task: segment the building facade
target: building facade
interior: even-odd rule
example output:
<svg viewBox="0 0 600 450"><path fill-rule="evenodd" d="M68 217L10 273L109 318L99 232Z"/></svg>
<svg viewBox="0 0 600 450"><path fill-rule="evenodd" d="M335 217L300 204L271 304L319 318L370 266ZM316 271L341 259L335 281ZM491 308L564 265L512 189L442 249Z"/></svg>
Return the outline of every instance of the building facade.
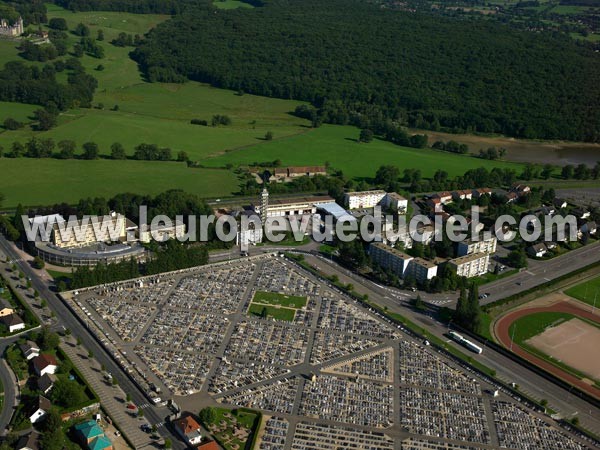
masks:
<svg viewBox="0 0 600 450"><path fill-rule="evenodd" d="M346 205L349 209L353 209L372 208L380 204L386 195L386 192L382 190L372 190L374 191L351 192L345 194L344 199Z"/></svg>
<svg viewBox="0 0 600 450"><path fill-rule="evenodd" d="M14 37L21 36L24 32L24 24L23 20L20 16L16 23L12 25L8 23L7 19L0 19L0 36Z"/></svg>
<svg viewBox="0 0 600 450"><path fill-rule="evenodd" d="M474 253L452 259L447 264L455 271L458 276L463 276L469 278L486 274L488 271L490 253Z"/></svg>
<svg viewBox="0 0 600 450"><path fill-rule="evenodd" d="M369 247L369 253L373 261L382 267L391 271L401 278L403 278L413 257L402 252L394 248L388 246L382 243L372 243Z"/></svg>
<svg viewBox="0 0 600 450"><path fill-rule="evenodd" d="M457 256L464 256L476 253L485 253L492 254L496 252L497 244L497 238L492 236L488 239L472 240L467 240L459 242L457 248Z"/></svg>
<svg viewBox="0 0 600 450"><path fill-rule="evenodd" d="M111 214L106 216L98 216L97 223L94 227L91 219L86 221L83 219L78 221L74 228L67 232L61 234L62 227L55 223L51 238L54 247L61 248L72 248L83 247L100 242L107 241L106 237L114 233L115 237L122 241L126 241L126 219L124 215L112 211ZM107 236L100 236L104 234Z"/></svg>

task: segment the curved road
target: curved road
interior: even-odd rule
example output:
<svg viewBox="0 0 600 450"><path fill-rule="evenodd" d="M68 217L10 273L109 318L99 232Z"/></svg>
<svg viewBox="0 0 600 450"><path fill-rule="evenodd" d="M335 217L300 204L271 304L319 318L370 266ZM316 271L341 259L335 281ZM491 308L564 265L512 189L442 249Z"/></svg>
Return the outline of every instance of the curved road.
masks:
<svg viewBox="0 0 600 450"><path fill-rule="evenodd" d="M15 377L6 360L3 357L0 363L0 380L4 389L4 397L1 411L0 412L0 434L5 435L13 414L17 399L17 390ZM3 355L8 346L17 341L18 336L0 339L0 354Z"/></svg>

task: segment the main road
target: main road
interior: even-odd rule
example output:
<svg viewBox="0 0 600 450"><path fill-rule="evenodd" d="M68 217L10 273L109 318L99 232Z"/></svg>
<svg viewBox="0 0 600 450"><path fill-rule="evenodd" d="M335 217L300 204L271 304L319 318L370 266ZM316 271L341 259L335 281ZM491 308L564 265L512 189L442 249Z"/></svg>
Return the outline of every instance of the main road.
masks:
<svg viewBox="0 0 600 450"><path fill-rule="evenodd" d="M46 299L49 307L55 314L59 323L70 330L73 336L78 337L86 348L92 351L96 360L117 379L122 389L131 395L132 401L138 405L149 403L145 395L130 379L96 339L86 328L84 324L73 314L56 294L50 290L50 285L39 277L30 266L4 237L0 234L0 250L16 263L25 276L31 279L32 287L37 290L42 298ZM152 424L164 424L170 412L169 408L150 405L144 409L144 416ZM175 433L165 425L158 429L162 436L171 440L173 444L173 448L177 450L187 448Z"/></svg>

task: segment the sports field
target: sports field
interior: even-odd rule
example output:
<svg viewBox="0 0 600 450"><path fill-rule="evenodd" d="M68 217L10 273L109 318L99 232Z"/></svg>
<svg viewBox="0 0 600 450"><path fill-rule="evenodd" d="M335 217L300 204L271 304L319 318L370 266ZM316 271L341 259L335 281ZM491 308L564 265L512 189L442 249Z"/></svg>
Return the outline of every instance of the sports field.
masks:
<svg viewBox="0 0 600 450"><path fill-rule="evenodd" d="M586 374L596 380L600 380L600 358L591 358L590 355L596 354L600 345L600 328L576 318L573 318L555 326L551 326L541 333L525 341L530 345L558 361Z"/></svg>
<svg viewBox="0 0 600 450"><path fill-rule="evenodd" d="M566 294L581 301L590 305L600 307L600 276L591 280L582 283L570 288L565 291Z"/></svg>

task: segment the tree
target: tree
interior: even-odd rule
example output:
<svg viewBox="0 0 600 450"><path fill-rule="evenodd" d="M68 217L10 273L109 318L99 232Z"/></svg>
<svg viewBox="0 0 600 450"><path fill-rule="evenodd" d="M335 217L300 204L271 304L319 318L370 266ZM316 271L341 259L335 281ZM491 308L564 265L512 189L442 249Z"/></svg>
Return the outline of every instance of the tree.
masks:
<svg viewBox="0 0 600 450"><path fill-rule="evenodd" d="M211 407L206 407L201 410L199 414L199 417L202 423L206 426L208 426L214 423L216 419L216 414L215 410Z"/></svg>
<svg viewBox="0 0 600 450"><path fill-rule="evenodd" d="M480 333L481 323L481 310L479 302L478 286L473 282L469 291L468 307L469 321L467 328L471 331L476 333Z"/></svg>
<svg viewBox="0 0 600 450"><path fill-rule="evenodd" d="M507 259L508 264L512 267L517 268L523 268L527 267L528 263L527 258L525 251L521 248L516 248L518 249L513 250L508 254Z"/></svg>
<svg viewBox="0 0 600 450"><path fill-rule="evenodd" d="M43 327L40 334L39 339L39 343L41 351L54 351L58 347L60 340L59 335L51 331L48 327Z"/></svg>
<svg viewBox="0 0 600 450"><path fill-rule="evenodd" d="M561 171L561 174L564 179L570 179L574 177L574 166L572 165L567 165L563 167Z"/></svg>
<svg viewBox="0 0 600 450"><path fill-rule="evenodd" d="M100 41L104 41L105 37L104 38L104 33L102 29L99 29L97 32L97 40Z"/></svg>
<svg viewBox="0 0 600 450"><path fill-rule="evenodd" d="M51 395L53 402L63 407L68 408L79 405L86 401L87 398L85 394L84 387L78 383L65 378L59 377L54 386Z"/></svg>
<svg viewBox="0 0 600 450"><path fill-rule="evenodd" d="M398 167L391 165L384 165L380 166L375 175L375 183L386 188L392 187L390 186L397 183L400 173Z"/></svg>
<svg viewBox="0 0 600 450"><path fill-rule="evenodd" d="M52 30L64 31L68 30L67 21L63 18L51 18L48 23L49 28L54 29Z"/></svg>
<svg viewBox="0 0 600 450"><path fill-rule="evenodd" d="M117 160L121 160L126 159L126 155L125 150L122 144L118 142L116 142L111 145L111 158Z"/></svg>
<svg viewBox="0 0 600 450"><path fill-rule="evenodd" d="M426 309L425 303L423 301L420 295L421 294L418 294L414 304L416 310L422 311Z"/></svg>
<svg viewBox="0 0 600 450"><path fill-rule="evenodd" d="M374 134L372 130L368 129L362 129L360 132L359 138L359 142L368 143L372 141L373 139Z"/></svg>
<svg viewBox="0 0 600 450"><path fill-rule="evenodd" d="M43 269L45 267L45 263L39 256L35 256L32 263L33 267L39 270Z"/></svg>
<svg viewBox="0 0 600 450"><path fill-rule="evenodd" d="M267 133L265 135L265 140L270 141L273 139L273 133L271 131L267 131Z"/></svg>
<svg viewBox="0 0 600 450"><path fill-rule="evenodd" d="M57 122L56 115L44 109L39 109L34 112L34 116L37 123L36 128L40 131L46 131L56 126Z"/></svg>
<svg viewBox="0 0 600 450"><path fill-rule="evenodd" d="M177 161L181 162L185 162L189 161L189 157L186 151L179 151L177 154Z"/></svg>
<svg viewBox="0 0 600 450"><path fill-rule="evenodd" d="M83 157L84 159L89 160L97 159L99 155L99 149L97 144L93 142L87 142L83 144L83 151L84 149Z"/></svg>
<svg viewBox="0 0 600 450"><path fill-rule="evenodd" d="M548 180L550 177L554 169L554 167L550 164L545 164L541 172L541 176L544 180Z"/></svg>
<svg viewBox="0 0 600 450"><path fill-rule="evenodd" d="M58 408L52 406L48 412L48 413L44 419L43 426L44 431L52 431L56 429L60 429L62 424L62 420Z"/></svg>
<svg viewBox="0 0 600 450"><path fill-rule="evenodd" d="M86 37L90 35L90 29L85 24L81 23L79 23L75 28L73 32L74 32L75 35L83 37Z"/></svg>
<svg viewBox="0 0 600 450"><path fill-rule="evenodd" d="M10 130L12 131L17 130L24 127L24 123L18 121L14 119L9 117L4 120L3 125L6 130Z"/></svg>
<svg viewBox="0 0 600 450"><path fill-rule="evenodd" d="M76 147L76 143L71 140L61 140L58 144L59 151L59 155L58 155L60 159L72 159L74 156Z"/></svg>

